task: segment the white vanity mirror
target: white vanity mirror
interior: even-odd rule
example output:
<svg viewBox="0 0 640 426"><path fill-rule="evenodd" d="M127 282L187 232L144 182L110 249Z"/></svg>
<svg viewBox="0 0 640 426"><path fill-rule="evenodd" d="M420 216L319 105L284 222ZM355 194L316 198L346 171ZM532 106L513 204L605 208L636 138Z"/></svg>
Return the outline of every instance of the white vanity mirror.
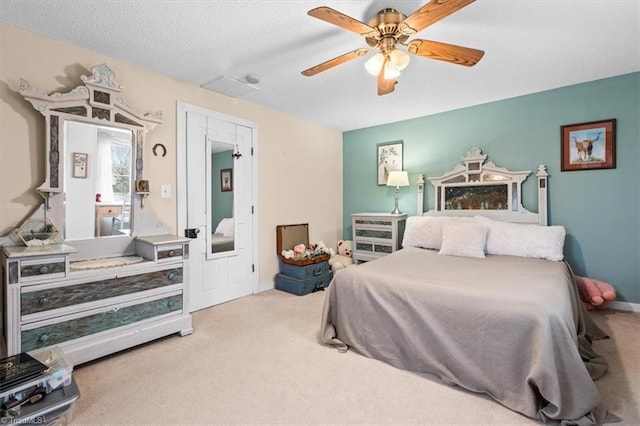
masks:
<svg viewBox="0 0 640 426"><path fill-rule="evenodd" d="M210 202L211 210L211 228L209 250L210 254L229 252L235 249L234 195L234 144L214 141L211 144L211 174L209 193L211 198Z"/></svg>
<svg viewBox="0 0 640 426"><path fill-rule="evenodd" d="M1 319L0 357L56 346L64 352L66 362L76 365L174 333L185 335L193 332L188 299L189 239L171 234L142 234L144 223L153 213L144 210L143 200L149 193L148 181L143 178L143 148L145 135L162 121L161 113L146 114L138 113L125 103L114 73L106 64L92 67L91 74L81 77L83 84L67 93L48 94L34 90L27 81L21 80L20 93L45 119L45 182L36 190L45 198L42 208L32 214L17 231L24 245L7 245L0 248L0 268L4 273L6 305L12 307Z"/></svg>
<svg viewBox="0 0 640 426"><path fill-rule="evenodd" d="M64 176L65 241L114 236L131 235L132 219L132 192L134 171L133 166L133 135L131 130L66 120L64 126Z"/></svg>
<svg viewBox="0 0 640 426"><path fill-rule="evenodd" d="M53 223L59 232L58 240L70 241L87 256L96 257L114 255L126 251L135 235L135 216L143 207L142 200L148 194L136 192L135 181L143 179L143 147L145 135L163 121L161 112L143 114L133 110L124 100L121 92L125 89L116 82L114 73L105 63L91 68L91 75L81 77L83 84L67 93L48 94L35 90L27 81L21 80L20 94L28 101L45 117L46 138L45 143L47 155L45 181L37 190L45 198L46 219Z"/></svg>

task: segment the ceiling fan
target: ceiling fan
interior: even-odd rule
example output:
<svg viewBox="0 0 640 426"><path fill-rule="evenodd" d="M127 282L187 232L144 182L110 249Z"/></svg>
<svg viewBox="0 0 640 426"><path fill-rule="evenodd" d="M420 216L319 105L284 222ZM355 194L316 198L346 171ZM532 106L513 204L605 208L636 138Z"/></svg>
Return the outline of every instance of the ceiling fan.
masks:
<svg viewBox="0 0 640 426"><path fill-rule="evenodd" d="M377 75L377 94L383 95L393 92L397 78L402 70L408 65L410 58L403 50L398 49L398 45L405 46L408 52L415 55L470 67L476 64L484 56L484 51L430 40L417 39L407 42L409 37L468 5L476 0L431 0L408 17L392 8L383 9L370 21L368 25L329 7L319 7L308 11L309 15L363 36L369 47L357 49L302 71L304 76L311 76L352 60L363 56L373 49L377 49L378 53L367 61L365 67L370 74Z"/></svg>

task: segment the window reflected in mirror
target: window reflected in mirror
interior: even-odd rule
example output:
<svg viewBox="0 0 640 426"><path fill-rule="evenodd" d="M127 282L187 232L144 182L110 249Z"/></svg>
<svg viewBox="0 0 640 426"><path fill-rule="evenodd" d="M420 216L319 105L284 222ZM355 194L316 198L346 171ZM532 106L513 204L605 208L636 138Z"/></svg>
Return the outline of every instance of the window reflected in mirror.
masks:
<svg viewBox="0 0 640 426"><path fill-rule="evenodd" d="M132 222L131 199L133 176L133 133L129 130L71 121L65 121L64 133L65 177L64 181L65 229L65 240L87 239L97 237L130 235Z"/></svg>
<svg viewBox="0 0 640 426"><path fill-rule="evenodd" d="M232 144L214 141L211 146L211 186L210 184L211 196L211 253L217 253L233 251L235 247L234 198L233 176L234 160L232 155L234 147Z"/></svg>

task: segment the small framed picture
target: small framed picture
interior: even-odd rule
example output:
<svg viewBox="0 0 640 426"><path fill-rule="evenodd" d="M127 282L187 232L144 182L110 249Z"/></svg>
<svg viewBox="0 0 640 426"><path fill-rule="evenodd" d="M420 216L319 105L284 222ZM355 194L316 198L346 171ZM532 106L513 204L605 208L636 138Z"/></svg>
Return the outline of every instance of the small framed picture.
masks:
<svg viewBox="0 0 640 426"><path fill-rule="evenodd" d="M221 169L220 172L221 192L228 192L233 191L232 173L232 169Z"/></svg>
<svg viewBox="0 0 640 426"><path fill-rule="evenodd" d="M87 178L88 155L87 153L83 153L73 152L73 162L72 177L79 178Z"/></svg>
<svg viewBox="0 0 640 426"><path fill-rule="evenodd" d="M390 171L399 171L403 170L403 141L393 141L395 142L383 143L377 144L377 185L386 185Z"/></svg>
<svg viewBox="0 0 640 426"><path fill-rule="evenodd" d="M143 193L148 193L149 191L149 181L147 180L136 180L135 185L136 183L136 192Z"/></svg>
<svg viewBox="0 0 640 426"><path fill-rule="evenodd" d="M590 169L611 169L616 167L615 154L615 133L616 119L609 119L607 120L574 124L561 126L561 171L589 170Z"/></svg>

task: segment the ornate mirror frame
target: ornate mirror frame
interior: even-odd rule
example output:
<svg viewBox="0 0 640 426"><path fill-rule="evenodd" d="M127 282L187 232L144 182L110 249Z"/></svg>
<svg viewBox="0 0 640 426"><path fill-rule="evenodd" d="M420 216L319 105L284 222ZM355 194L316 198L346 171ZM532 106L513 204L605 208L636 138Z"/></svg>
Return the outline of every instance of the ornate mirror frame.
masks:
<svg viewBox="0 0 640 426"><path fill-rule="evenodd" d="M132 131L134 148L135 170L134 177L136 181L143 179L143 147L146 134L162 122L162 112L142 114L132 109L125 101L122 95L123 87L117 83L115 74L105 63L91 67L91 75L81 77L83 84L66 93L58 93L48 94L34 89L28 81L21 79L19 92L39 112L45 117L46 170L44 183L36 190L43 196L48 217L60 231L61 236L65 235L65 215L63 189L64 185L64 161L61 165L61 159L65 158L64 145L64 121L69 120L104 126L116 127ZM132 192L132 206L135 198L142 200L146 193Z"/></svg>
<svg viewBox="0 0 640 426"><path fill-rule="evenodd" d="M424 176L420 175L417 183L418 191L417 215L441 215L464 216L482 215L505 221L529 223L537 223L541 225L547 225L547 182L548 174L544 165L539 165L536 175L538 179L537 191L538 195L538 213L534 213L526 209L522 203L522 184L532 171L512 171L503 167L498 167L491 161L486 161L487 157L478 147L470 147L461 159L463 164L459 164L441 176L428 178L435 190L434 199L435 209L424 212ZM475 202L463 207L454 199L474 199Z"/></svg>

